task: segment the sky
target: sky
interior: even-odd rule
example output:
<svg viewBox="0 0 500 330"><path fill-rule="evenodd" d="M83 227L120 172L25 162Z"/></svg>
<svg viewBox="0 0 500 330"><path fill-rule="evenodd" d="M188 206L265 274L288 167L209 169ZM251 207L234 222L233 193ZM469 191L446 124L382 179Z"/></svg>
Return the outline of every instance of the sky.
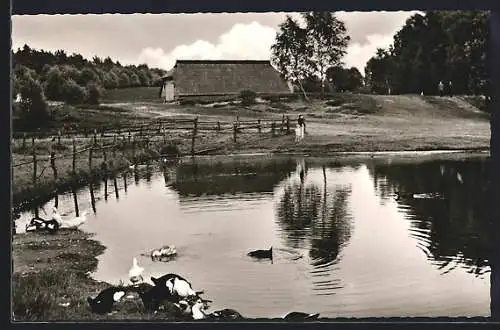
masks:
<svg viewBox="0 0 500 330"><path fill-rule="evenodd" d="M270 13L227 13L169 14L141 14L67 15L34 15L12 16L12 48L16 50L26 44L32 48L53 51L62 49L69 53L78 53L90 60L94 55L103 58L108 56L125 64L143 64L168 70L174 65L176 59L228 59L269 60L271 48L279 25L284 20L286 13ZM393 41L393 36L415 12L336 12L337 17L345 23L348 34L351 38L344 61L346 67L357 67L362 74L366 63L375 53L377 48L387 48ZM295 12L291 16L299 16Z"/></svg>

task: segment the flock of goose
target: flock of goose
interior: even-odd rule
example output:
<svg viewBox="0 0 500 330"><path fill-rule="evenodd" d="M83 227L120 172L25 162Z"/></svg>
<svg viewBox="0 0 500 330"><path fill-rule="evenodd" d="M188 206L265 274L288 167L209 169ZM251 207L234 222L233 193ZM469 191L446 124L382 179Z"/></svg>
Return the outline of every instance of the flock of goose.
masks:
<svg viewBox="0 0 500 330"><path fill-rule="evenodd" d="M53 233L57 232L60 228L74 229L78 228L86 222L87 218L88 211L84 211L81 215L74 218L68 219L64 219L58 212L57 208L55 206L52 211L51 219L44 219L38 216L33 217L30 221L25 228L26 232L44 230L48 231L49 233Z"/></svg>
<svg viewBox="0 0 500 330"><path fill-rule="evenodd" d="M100 314L113 313L113 307L123 299L127 294L137 294L140 298L146 311L156 313L169 305L173 310L172 314L177 318L189 320L240 320L245 319L237 310L227 308L211 312L207 312L209 305L212 301L201 297L204 292L194 290L192 284L185 278L177 274L170 273L157 278L151 277L152 285L145 282L143 277L144 267L140 267L137 260L134 256L132 266L128 273L131 284L127 286L111 286L103 290L94 298L88 296L87 300L92 311ZM282 317L286 320L297 321L317 320L320 313L312 314L300 312L291 312ZM156 257L175 254L175 246L168 246L152 251L151 258ZM248 256L261 259L266 258L272 259L272 247L268 250L257 250L249 252ZM127 297L133 298L133 295Z"/></svg>

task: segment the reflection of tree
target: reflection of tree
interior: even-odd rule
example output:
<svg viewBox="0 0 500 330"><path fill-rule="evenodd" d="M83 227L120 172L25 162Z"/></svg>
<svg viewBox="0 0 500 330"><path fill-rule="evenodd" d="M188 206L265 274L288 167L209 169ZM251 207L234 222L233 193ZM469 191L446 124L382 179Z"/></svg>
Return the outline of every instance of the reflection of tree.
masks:
<svg viewBox="0 0 500 330"><path fill-rule="evenodd" d="M411 229L412 235L419 240L429 258L439 263L441 267L452 266L451 261L457 262L470 269L471 272L481 273L486 265L489 246L488 227L490 208L488 171L484 161L448 162L442 162L434 161L421 164L417 166L408 164L395 166L381 165L375 167L375 173L380 176L385 176L394 190L416 193L440 192L445 199L414 199L400 200L399 203L410 207Z"/></svg>
<svg viewBox="0 0 500 330"><path fill-rule="evenodd" d="M350 218L347 206L350 191L347 187L337 186L333 192L329 192L326 182L326 170L322 169L324 180L322 190L317 184L289 184L284 187L284 191L277 205L277 215L278 221L286 235L287 244L291 247L296 248L302 245L310 236L311 240L310 256L313 260L313 266L319 266L333 263L337 258L341 248L350 237Z"/></svg>
<svg viewBox="0 0 500 330"><path fill-rule="evenodd" d="M342 187L337 187L334 192L331 205L324 208L324 212L320 220L313 227L310 256L314 260L314 265L327 264L334 262L337 258L340 252L341 247L347 242L350 237L350 216L347 209L347 204L350 191ZM325 199L322 204L327 205L327 201Z"/></svg>
<svg viewBox="0 0 500 330"><path fill-rule="evenodd" d="M236 160L200 163L202 162L194 162L180 165L176 171L175 180L172 184L172 188L176 190L180 196L184 196L193 195L197 196L206 195L216 195L242 193L272 192L275 186L282 180L288 176L294 167L294 163L289 160L270 159L258 160L249 161L240 161Z"/></svg>

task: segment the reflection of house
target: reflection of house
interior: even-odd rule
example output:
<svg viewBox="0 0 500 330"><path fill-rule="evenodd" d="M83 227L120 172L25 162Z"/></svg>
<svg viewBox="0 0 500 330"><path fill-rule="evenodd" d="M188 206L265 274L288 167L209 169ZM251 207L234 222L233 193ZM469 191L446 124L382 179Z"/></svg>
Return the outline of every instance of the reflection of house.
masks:
<svg viewBox="0 0 500 330"><path fill-rule="evenodd" d="M237 60L177 60L174 66L162 79L161 97L166 101L170 101L196 97L210 97L233 96L238 95L243 90L251 90L255 92L259 95L289 95L292 90L287 82L283 80L278 72L272 66L269 61Z"/></svg>
<svg viewBox="0 0 500 330"><path fill-rule="evenodd" d="M174 182L172 183L171 187L178 192L180 196L187 196L192 195L199 196L203 195L208 196L239 193L255 193L272 192L275 186L281 181L290 175L294 168L293 162L289 161L264 161L247 164L236 163L196 164L186 164L178 167Z"/></svg>

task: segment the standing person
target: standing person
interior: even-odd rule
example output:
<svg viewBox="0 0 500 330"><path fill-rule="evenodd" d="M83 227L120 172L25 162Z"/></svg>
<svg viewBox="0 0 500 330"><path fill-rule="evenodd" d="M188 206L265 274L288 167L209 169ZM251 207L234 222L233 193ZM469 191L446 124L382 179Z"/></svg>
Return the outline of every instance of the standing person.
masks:
<svg viewBox="0 0 500 330"><path fill-rule="evenodd" d="M453 97L453 86L451 81L449 81L448 84L448 92L450 97Z"/></svg>
<svg viewBox="0 0 500 330"><path fill-rule="evenodd" d="M438 86L439 95L442 97L443 95L444 97L444 85L442 81L439 81Z"/></svg>
<svg viewBox="0 0 500 330"><path fill-rule="evenodd" d="M297 124L299 125L300 129L300 140L302 140L303 139L305 134L306 128L305 120L302 114L298 116Z"/></svg>

